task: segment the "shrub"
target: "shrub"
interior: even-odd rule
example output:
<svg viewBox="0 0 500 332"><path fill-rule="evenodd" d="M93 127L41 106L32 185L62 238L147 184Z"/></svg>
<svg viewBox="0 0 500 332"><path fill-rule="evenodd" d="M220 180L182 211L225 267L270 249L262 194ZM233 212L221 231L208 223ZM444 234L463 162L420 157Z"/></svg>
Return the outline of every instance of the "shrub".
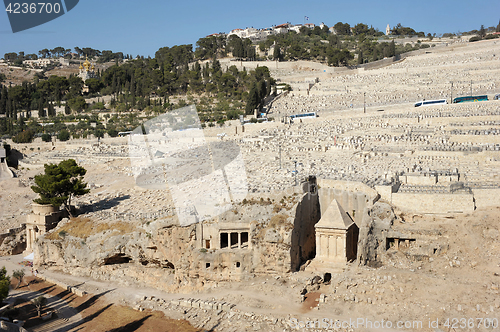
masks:
<svg viewBox="0 0 500 332"><path fill-rule="evenodd" d="M61 141L66 141L70 139L70 135L69 131L65 130L61 130L58 135L57 138Z"/></svg>
<svg viewBox="0 0 500 332"><path fill-rule="evenodd" d="M111 128L107 130L108 135L111 137L117 137L118 135L118 131L116 130L117 129Z"/></svg>
<svg viewBox="0 0 500 332"><path fill-rule="evenodd" d="M42 133L41 139L42 137L42 141L46 142L50 142L52 141L52 137L51 134L45 133L43 135Z"/></svg>
<svg viewBox="0 0 500 332"><path fill-rule="evenodd" d="M32 131L29 129L18 134L12 138L12 141L15 143L31 143L33 139L34 135L33 131Z"/></svg>

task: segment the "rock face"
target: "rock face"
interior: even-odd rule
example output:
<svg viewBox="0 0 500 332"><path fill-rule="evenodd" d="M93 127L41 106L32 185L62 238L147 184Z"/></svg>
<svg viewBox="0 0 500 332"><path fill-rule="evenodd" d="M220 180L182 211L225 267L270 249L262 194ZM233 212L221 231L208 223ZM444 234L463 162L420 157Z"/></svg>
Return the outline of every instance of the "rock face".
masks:
<svg viewBox="0 0 500 332"><path fill-rule="evenodd" d="M8 233L0 234L0 255L4 256L9 255L16 255L21 253L25 250L26 246L26 229L25 225L21 225L23 226L13 229L9 229Z"/></svg>
<svg viewBox="0 0 500 332"><path fill-rule="evenodd" d="M360 237L358 248L358 260L360 264L372 267L380 267L382 264L382 257L385 252L385 245L386 237L385 233L390 229L395 219L395 215L390 205L386 203L376 202L369 211L367 217L363 219L363 222L360 228Z"/></svg>
<svg viewBox="0 0 500 332"><path fill-rule="evenodd" d="M321 218L323 206L331 200L342 206L334 197L338 197L355 217L359 226L349 217L356 229L356 236L351 245L344 249L353 251L352 258L344 257L342 263L356 258L356 241L358 264L379 268L387 257L389 233L396 217L389 203L375 202L367 196L346 191L332 191L327 188L305 192L297 187L294 192L267 197L262 197L257 194L246 199L232 209L212 219L187 226L180 226L175 217L168 217L151 222L137 221L112 221L77 218L63 222L56 228L35 241L35 266L62 270L68 273L92 277L96 279L116 281L126 285L139 283L168 291L192 291L220 281L231 281L246 280L258 275L280 275L300 270L317 255L317 236L315 226ZM414 237L394 233L391 238L397 246L400 241L412 242Z"/></svg>
<svg viewBox="0 0 500 332"><path fill-rule="evenodd" d="M35 266L56 269L73 274L88 276L102 280L113 280L126 285L139 282L150 286L169 291L181 289L192 290L211 282L246 279L258 274L280 274L298 270L302 263L315 254L314 225L320 218L318 195L296 192L289 196L282 196L271 199L253 198L210 221L182 227L177 224L174 218L167 218L149 223L92 221L88 219L78 218L62 223L55 229L41 237L35 243Z"/></svg>

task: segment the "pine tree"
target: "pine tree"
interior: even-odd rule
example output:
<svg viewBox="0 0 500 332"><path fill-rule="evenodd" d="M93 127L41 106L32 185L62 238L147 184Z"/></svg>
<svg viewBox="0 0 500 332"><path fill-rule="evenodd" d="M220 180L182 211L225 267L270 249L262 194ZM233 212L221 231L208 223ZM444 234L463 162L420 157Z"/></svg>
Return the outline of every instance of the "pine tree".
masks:
<svg viewBox="0 0 500 332"><path fill-rule="evenodd" d="M74 159L69 159L60 162L58 165L52 164L45 164L45 174L35 175L35 185L31 187L34 192L39 194L40 198L33 200L39 204L50 204L57 207L64 205L65 208L71 216L71 200L72 196L80 196L89 192L89 189L86 189L87 184L83 181L83 177L86 173L85 168L78 166Z"/></svg>

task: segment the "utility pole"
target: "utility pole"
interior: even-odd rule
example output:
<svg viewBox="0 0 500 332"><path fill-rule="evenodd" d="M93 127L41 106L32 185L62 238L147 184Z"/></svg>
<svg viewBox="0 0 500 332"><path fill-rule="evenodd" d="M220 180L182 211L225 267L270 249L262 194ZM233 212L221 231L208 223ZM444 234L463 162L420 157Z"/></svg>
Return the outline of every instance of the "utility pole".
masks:
<svg viewBox="0 0 500 332"><path fill-rule="evenodd" d="M451 99L450 104L454 103L453 102L453 82L451 82Z"/></svg>
<svg viewBox="0 0 500 332"><path fill-rule="evenodd" d="M279 169L283 168L282 167L281 160L281 144L279 144Z"/></svg>
<svg viewBox="0 0 500 332"><path fill-rule="evenodd" d="M295 186L297 186L297 161L294 161L295 165Z"/></svg>
<svg viewBox="0 0 500 332"><path fill-rule="evenodd" d="M366 92L364 92L364 113L366 113Z"/></svg>

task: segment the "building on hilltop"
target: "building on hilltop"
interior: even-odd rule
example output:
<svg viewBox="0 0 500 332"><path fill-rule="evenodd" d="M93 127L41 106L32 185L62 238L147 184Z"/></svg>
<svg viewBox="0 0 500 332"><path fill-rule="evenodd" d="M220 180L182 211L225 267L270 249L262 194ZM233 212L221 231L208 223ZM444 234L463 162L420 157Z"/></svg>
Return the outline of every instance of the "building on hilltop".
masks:
<svg viewBox="0 0 500 332"><path fill-rule="evenodd" d="M79 72L78 77L80 77L85 84L85 81L91 78L96 78L97 76L95 70L95 65L91 64L87 58L84 63L79 66ZM83 85L83 92L89 92L89 89L87 85Z"/></svg>
<svg viewBox="0 0 500 332"><path fill-rule="evenodd" d="M48 59L40 58L41 59L33 60L24 60L23 63L25 65L32 67L32 68L45 67L53 63L53 61L52 59Z"/></svg>
<svg viewBox="0 0 500 332"><path fill-rule="evenodd" d="M84 63L79 66L79 72L78 77L79 77L85 82L87 79L96 77L95 69L95 65L91 64L87 58Z"/></svg>
<svg viewBox="0 0 500 332"><path fill-rule="evenodd" d="M386 33L384 34L389 35L391 30L390 31L390 26L391 25L387 24L386 31Z"/></svg>

